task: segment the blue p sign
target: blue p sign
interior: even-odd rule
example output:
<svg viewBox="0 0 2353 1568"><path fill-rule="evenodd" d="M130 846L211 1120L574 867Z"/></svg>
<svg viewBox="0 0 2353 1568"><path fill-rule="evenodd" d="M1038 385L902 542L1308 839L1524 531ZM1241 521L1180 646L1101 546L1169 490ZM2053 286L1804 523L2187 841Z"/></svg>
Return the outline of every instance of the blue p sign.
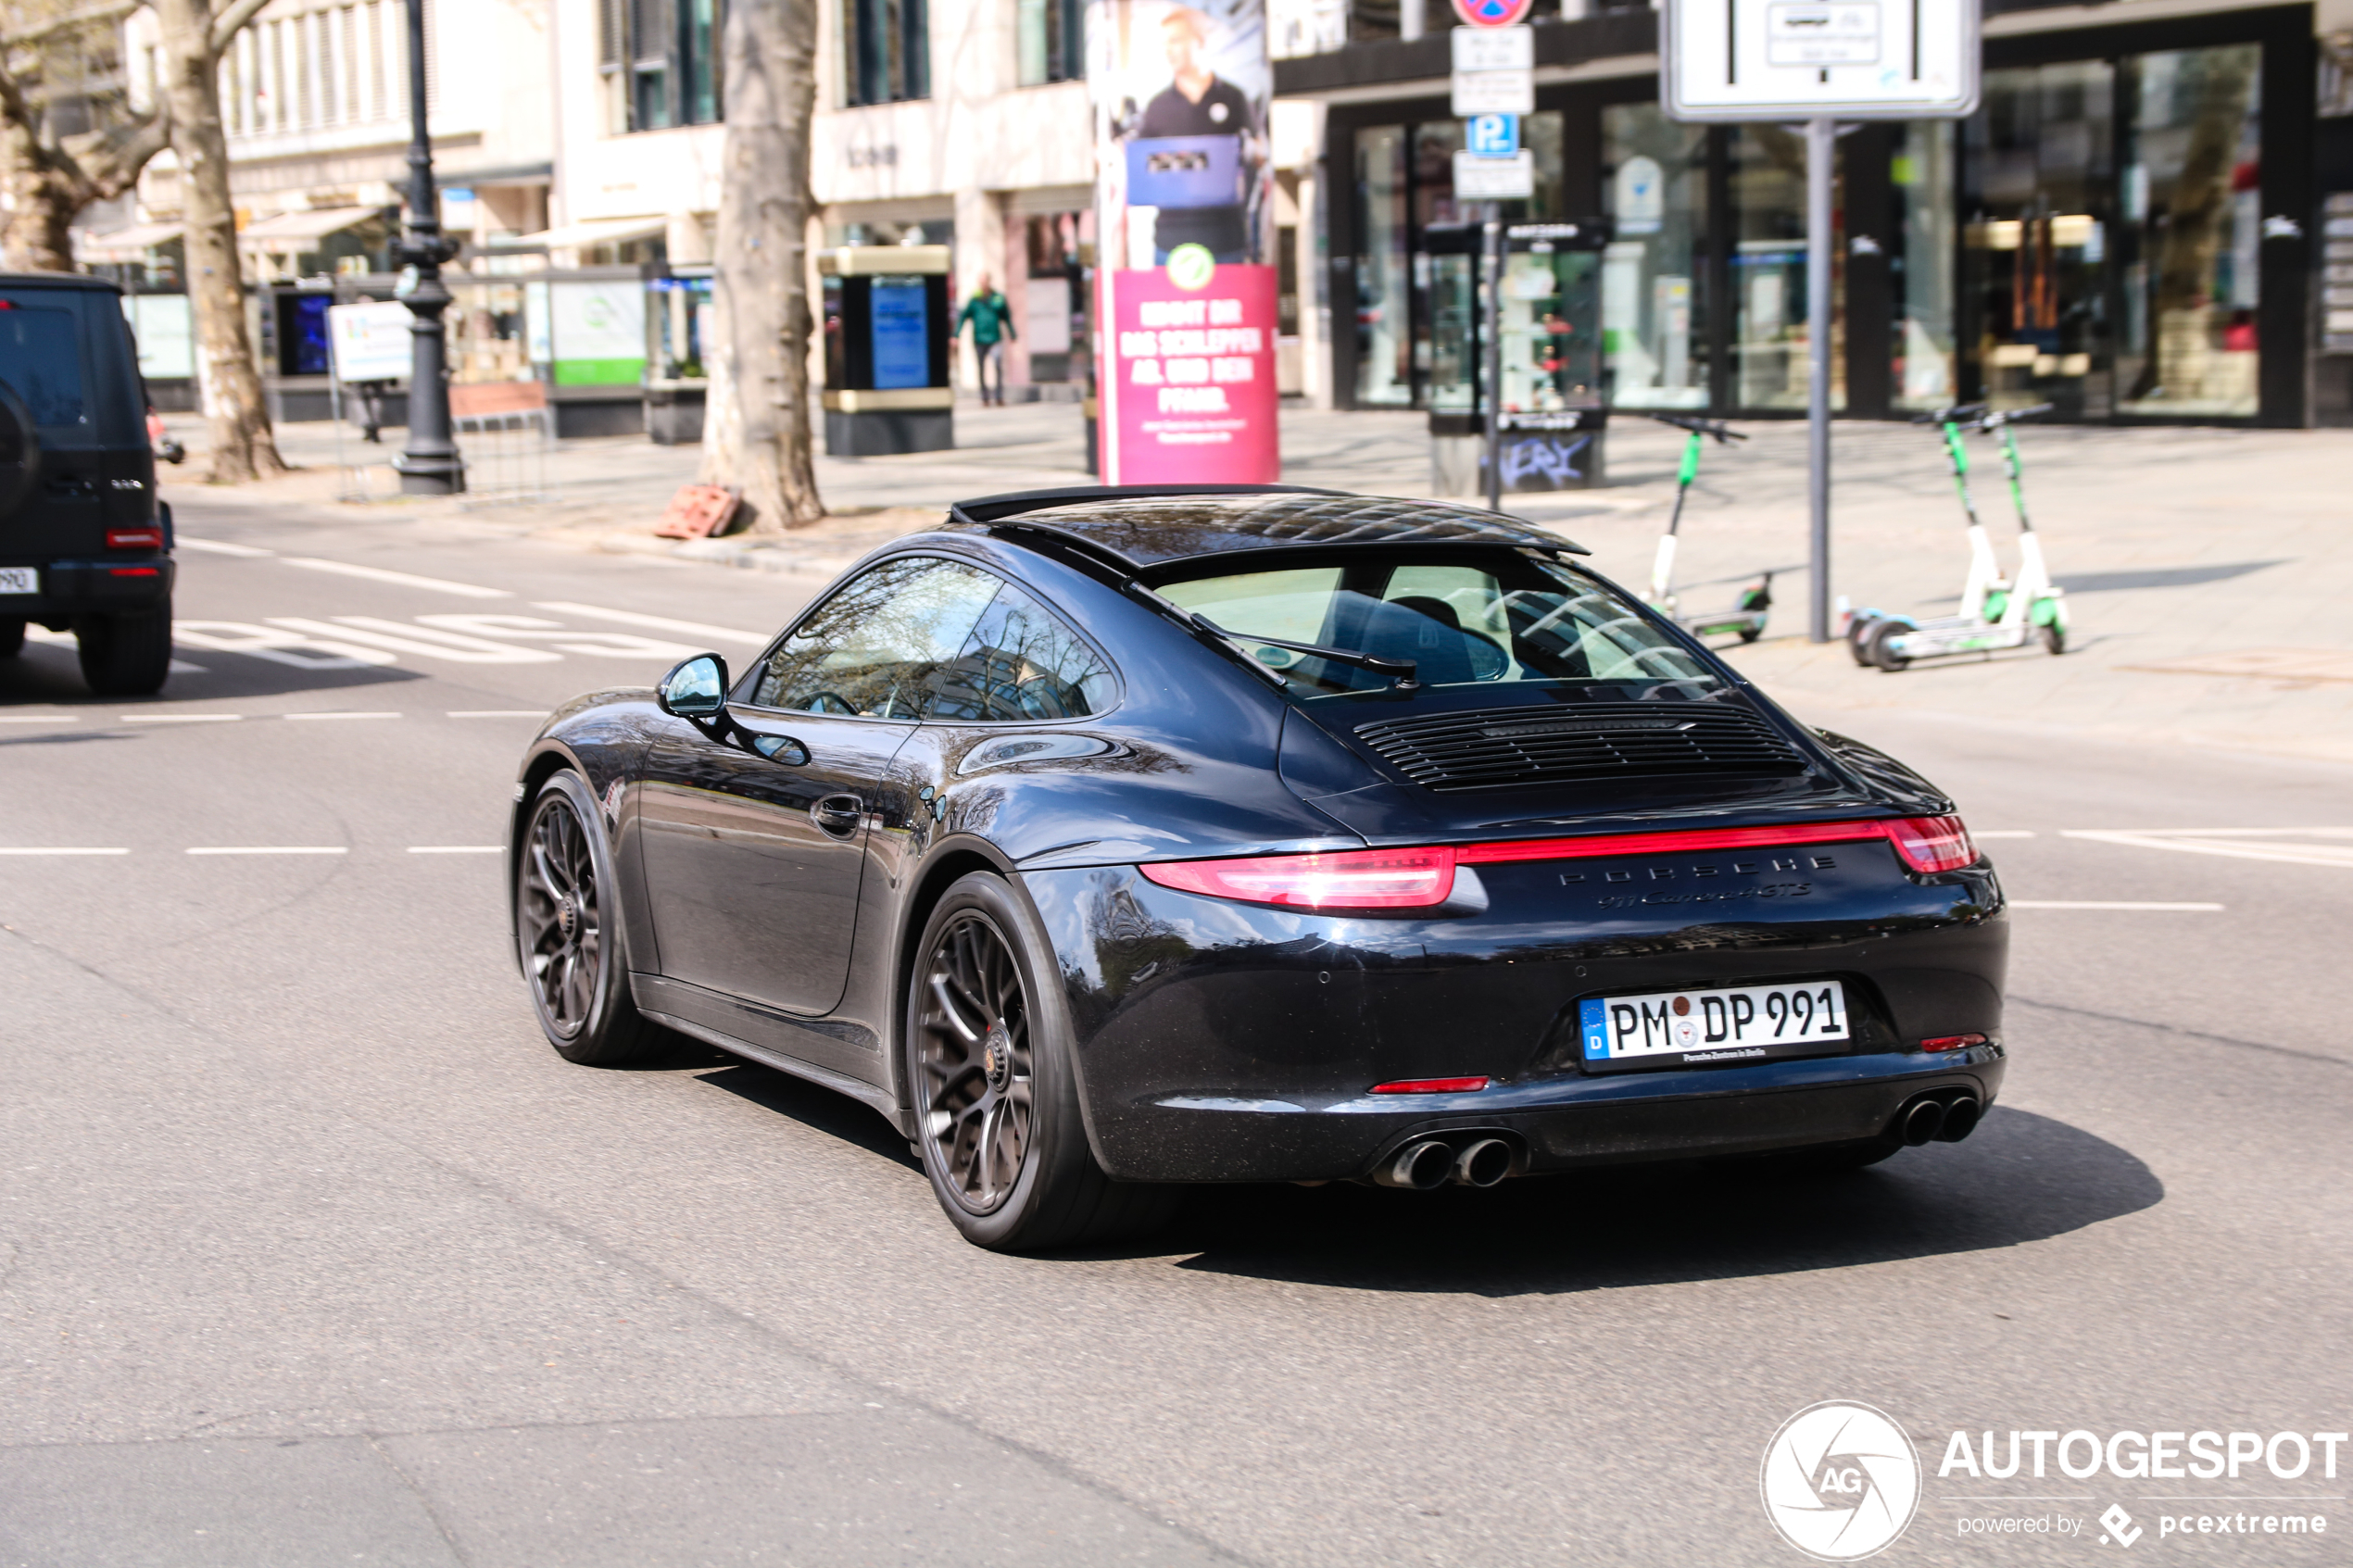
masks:
<svg viewBox="0 0 2353 1568"><path fill-rule="evenodd" d="M1473 117L1467 122L1466 149L1479 157L1512 157L1516 156L1520 148L1519 116L1507 114L1486 114Z"/></svg>

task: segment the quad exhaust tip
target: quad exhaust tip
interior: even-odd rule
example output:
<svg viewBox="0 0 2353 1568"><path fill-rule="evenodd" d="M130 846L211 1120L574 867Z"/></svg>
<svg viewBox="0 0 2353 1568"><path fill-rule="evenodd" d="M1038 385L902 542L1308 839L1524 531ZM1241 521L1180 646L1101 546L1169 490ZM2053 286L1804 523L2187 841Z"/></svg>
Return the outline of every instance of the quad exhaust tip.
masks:
<svg viewBox="0 0 2353 1568"><path fill-rule="evenodd" d="M1957 1144L1969 1136L1982 1118L1982 1103L1976 1096L1966 1093L1941 1098L1932 1097L1920 1098L1900 1114L1895 1127L1904 1145L1918 1148L1934 1140Z"/></svg>
<svg viewBox="0 0 2353 1568"><path fill-rule="evenodd" d="M1453 1148L1442 1140L1424 1138L1404 1145L1375 1173L1375 1180L1381 1185L1422 1191L1433 1190L1447 1182L1457 1161Z"/></svg>
<svg viewBox="0 0 2353 1568"><path fill-rule="evenodd" d="M1900 1136L1906 1147L1921 1147L1936 1138L1942 1131L1945 1117L1945 1109L1942 1102L1932 1098L1923 1098L1913 1105L1903 1116L1900 1123Z"/></svg>
<svg viewBox="0 0 2353 1568"><path fill-rule="evenodd" d="M1514 1161L1511 1147L1500 1138L1488 1137L1470 1142L1455 1156L1450 1177L1456 1184L1479 1188L1492 1187L1510 1175Z"/></svg>

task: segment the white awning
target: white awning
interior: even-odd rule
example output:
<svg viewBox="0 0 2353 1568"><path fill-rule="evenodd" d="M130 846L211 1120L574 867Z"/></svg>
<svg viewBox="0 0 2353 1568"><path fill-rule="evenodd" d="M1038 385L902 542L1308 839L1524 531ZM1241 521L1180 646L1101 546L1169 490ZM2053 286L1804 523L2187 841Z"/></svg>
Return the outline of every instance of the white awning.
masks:
<svg viewBox="0 0 2353 1568"><path fill-rule="evenodd" d="M669 219L662 216L654 216L581 222L500 241L501 245L543 246L551 251L619 244L666 235Z"/></svg>
<svg viewBox="0 0 2353 1568"><path fill-rule="evenodd" d="M181 238L183 226L178 223L145 223L103 233L81 232L76 235L76 252L82 260L99 263L119 263L141 260L147 251Z"/></svg>
<svg viewBox="0 0 2353 1568"><path fill-rule="evenodd" d="M316 248L317 242L330 235L382 217L381 207L337 207L286 212L256 220L238 233L238 248L248 253L296 254Z"/></svg>

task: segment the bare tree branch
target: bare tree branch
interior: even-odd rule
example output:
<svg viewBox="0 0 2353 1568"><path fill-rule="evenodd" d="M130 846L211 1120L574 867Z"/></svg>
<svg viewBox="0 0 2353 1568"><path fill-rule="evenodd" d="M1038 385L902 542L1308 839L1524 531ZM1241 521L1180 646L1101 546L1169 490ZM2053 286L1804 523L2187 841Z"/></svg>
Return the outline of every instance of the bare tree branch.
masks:
<svg viewBox="0 0 2353 1568"><path fill-rule="evenodd" d="M214 18L208 34L208 45L210 55L217 60L236 34L270 0L233 0L232 4Z"/></svg>
<svg viewBox="0 0 2353 1568"><path fill-rule="evenodd" d="M19 47L42 42L59 33L87 26L118 21L139 8L135 4L113 3L61 14L41 21L0 34L0 46Z"/></svg>

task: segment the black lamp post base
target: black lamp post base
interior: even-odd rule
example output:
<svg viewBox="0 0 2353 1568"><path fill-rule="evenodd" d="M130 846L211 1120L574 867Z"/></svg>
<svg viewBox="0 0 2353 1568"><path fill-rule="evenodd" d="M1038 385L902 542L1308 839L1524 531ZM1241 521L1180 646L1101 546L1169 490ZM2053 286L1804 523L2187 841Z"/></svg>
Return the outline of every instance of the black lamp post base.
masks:
<svg viewBox="0 0 2353 1568"><path fill-rule="evenodd" d="M392 466L399 476L401 493L412 495L455 495L466 490L464 463L459 458L415 458L404 454L395 459Z"/></svg>

